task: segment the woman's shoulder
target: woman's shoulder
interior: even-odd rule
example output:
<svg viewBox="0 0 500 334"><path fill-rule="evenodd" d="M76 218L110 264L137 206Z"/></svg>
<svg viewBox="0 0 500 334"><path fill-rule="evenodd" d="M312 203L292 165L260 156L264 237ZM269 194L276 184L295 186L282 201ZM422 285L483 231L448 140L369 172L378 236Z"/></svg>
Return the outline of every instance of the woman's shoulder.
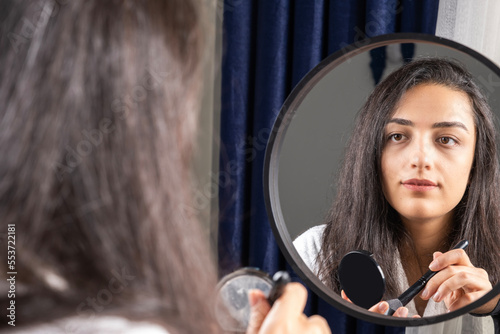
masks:
<svg viewBox="0 0 500 334"><path fill-rule="evenodd" d="M326 224L324 224L320 225L314 226L308 229L298 236L294 241L294 245L297 243L316 243L321 242L321 239L326 226Z"/></svg>
<svg viewBox="0 0 500 334"><path fill-rule="evenodd" d="M97 316L93 317L72 317L60 319L47 323L24 327L20 327L14 330L9 329L8 331L0 330L0 333L10 333L14 334L18 333L33 334L52 333L52 334L75 333L83 334L84 333L97 333L116 334L120 333L127 334L135 334L139 333L152 334L168 334L169 332L162 326L150 322L142 321L135 321L119 316Z"/></svg>
<svg viewBox="0 0 500 334"><path fill-rule="evenodd" d="M317 257L320 252L323 233L325 229L326 225L325 224L316 226L310 228L301 234L294 240L293 244L302 259L313 273L317 274L318 265L317 264Z"/></svg>

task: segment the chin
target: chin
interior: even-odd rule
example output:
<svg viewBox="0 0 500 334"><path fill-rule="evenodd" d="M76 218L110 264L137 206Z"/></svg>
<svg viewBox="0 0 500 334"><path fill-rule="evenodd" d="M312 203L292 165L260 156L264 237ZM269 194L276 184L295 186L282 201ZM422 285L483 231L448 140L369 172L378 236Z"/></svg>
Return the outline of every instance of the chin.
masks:
<svg viewBox="0 0 500 334"><path fill-rule="evenodd" d="M401 211L397 210L402 218L403 219L409 221L424 223L428 222L432 220L441 219L445 218L451 211L445 212L436 212L435 210L431 210L424 208L409 210L403 210Z"/></svg>

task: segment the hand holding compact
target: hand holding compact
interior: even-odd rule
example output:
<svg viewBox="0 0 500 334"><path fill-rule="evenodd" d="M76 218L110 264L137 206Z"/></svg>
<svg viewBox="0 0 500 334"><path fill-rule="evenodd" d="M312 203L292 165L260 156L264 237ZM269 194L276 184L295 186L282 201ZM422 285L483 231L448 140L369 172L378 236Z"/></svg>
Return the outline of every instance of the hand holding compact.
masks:
<svg viewBox="0 0 500 334"><path fill-rule="evenodd" d="M251 307L251 311L249 324L246 334L252 334L293 333L331 333L330 329L326 321L323 317L317 315L308 317L303 313L307 298L307 291L300 283L289 283L284 287L283 294L275 302L271 307L265 294L259 290L251 290L249 293L249 302Z"/></svg>
<svg viewBox="0 0 500 334"><path fill-rule="evenodd" d="M492 289L492 285L489 279L488 274L484 269L474 267L470 261L469 257L463 249L454 249L445 253L437 252L433 253L433 260L429 266L432 271L439 271L427 284L421 295L422 299L427 300L431 298L436 302L444 301L446 306L449 311L454 311L467 305L479 299ZM474 310L473 313L485 314L491 312L498 302L500 295L480 307Z"/></svg>
<svg viewBox="0 0 500 334"><path fill-rule="evenodd" d="M431 263L432 268L428 271L411 286L398 297L384 302L380 302L372 306L376 301L380 300L379 295L382 296L385 289L385 279L379 266L373 258L371 253L364 251L353 251L344 256L339 267L339 279L343 288L341 292L342 298L350 302L354 301L354 304L367 308L371 311L388 315L407 316L408 311L404 306L408 304L426 285L431 279L437 275L440 269ZM472 266L464 250L468 245L468 240L460 240L449 253L454 252L455 258L462 253L466 256L466 263ZM432 295L427 291L424 295L427 299ZM348 289L349 299L343 289ZM380 280L381 284L372 282ZM434 297L444 297L438 294ZM474 301L486 293L485 292L478 297ZM491 290L491 283L488 288ZM436 262L437 257L433 258ZM441 302L442 298L438 300L434 299ZM496 304L493 304L492 310Z"/></svg>
<svg viewBox="0 0 500 334"><path fill-rule="evenodd" d="M369 308L368 311L369 311L381 314L386 314L389 309L389 305L387 301L382 301ZM409 313L408 309L406 307L402 306L397 309L392 315L396 317L408 317L408 313ZM341 297L345 300L351 303L353 302L348 298L343 290L341 292ZM414 315L413 318L420 318L420 316L418 315Z"/></svg>

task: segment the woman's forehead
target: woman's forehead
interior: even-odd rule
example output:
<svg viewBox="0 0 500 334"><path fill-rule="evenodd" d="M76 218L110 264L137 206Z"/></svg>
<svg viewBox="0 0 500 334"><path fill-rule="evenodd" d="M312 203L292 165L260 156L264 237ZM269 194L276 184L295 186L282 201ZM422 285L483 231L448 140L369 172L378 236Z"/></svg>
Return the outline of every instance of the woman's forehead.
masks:
<svg viewBox="0 0 500 334"><path fill-rule="evenodd" d="M465 92L442 85L432 84L422 84L412 88L404 93L394 110L388 121L393 118L398 118L412 120L427 121L431 123L451 121L459 121L467 124L470 126L474 126L474 113L472 104L469 95Z"/></svg>

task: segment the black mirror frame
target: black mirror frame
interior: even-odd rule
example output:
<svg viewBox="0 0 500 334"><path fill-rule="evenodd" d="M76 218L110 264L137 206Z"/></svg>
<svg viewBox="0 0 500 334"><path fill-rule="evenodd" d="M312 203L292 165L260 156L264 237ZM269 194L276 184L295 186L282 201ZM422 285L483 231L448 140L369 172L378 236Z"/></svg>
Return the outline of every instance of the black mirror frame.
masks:
<svg viewBox="0 0 500 334"><path fill-rule="evenodd" d="M329 71L354 56L378 47L396 43L409 43L422 42L447 47L464 53L479 61L500 77L500 68L484 56L477 52L459 43L443 38L432 35L415 33L395 33L370 38L356 42L334 53L322 61L303 78L292 91L285 101L275 122L266 148L264 166L264 192L266 207L272 230L278 244L287 261L294 271L313 292L333 306L343 312L354 317L377 324L388 326L422 326L445 321L470 312L488 301L500 293L500 283L493 287L491 291L478 300L458 310L441 315L419 318L398 318L378 314L344 301L341 297L325 286L303 261L294 246L284 221L280 205L278 184L279 160L281 149L287 129L298 107L310 91Z"/></svg>

